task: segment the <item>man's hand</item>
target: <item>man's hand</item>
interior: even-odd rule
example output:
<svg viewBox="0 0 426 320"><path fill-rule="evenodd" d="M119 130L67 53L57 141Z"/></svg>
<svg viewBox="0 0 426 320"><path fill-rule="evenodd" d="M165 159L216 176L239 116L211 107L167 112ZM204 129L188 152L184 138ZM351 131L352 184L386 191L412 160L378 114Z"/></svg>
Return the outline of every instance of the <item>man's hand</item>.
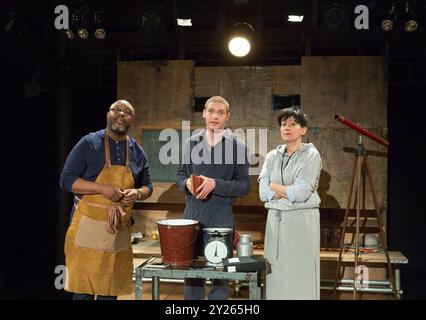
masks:
<svg viewBox="0 0 426 320"><path fill-rule="evenodd" d="M106 184L102 184L101 187L101 194L106 198L110 200L115 202L119 202L124 196L124 194L120 189L113 185Z"/></svg>
<svg viewBox="0 0 426 320"><path fill-rule="evenodd" d="M186 181L186 186L189 191L192 195L196 196L194 191L192 187L192 183L191 178L188 178Z"/></svg>
<svg viewBox="0 0 426 320"><path fill-rule="evenodd" d="M210 178L200 175L200 176L203 180L202 184L195 190L198 194L199 191L199 193L196 197L196 199L202 200L206 199L209 195L215 188L216 184L215 179Z"/></svg>
<svg viewBox="0 0 426 320"><path fill-rule="evenodd" d="M133 204L137 199L138 195L138 193L137 189L127 189L123 191L124 196L121 201L125 206Z"/></svg>

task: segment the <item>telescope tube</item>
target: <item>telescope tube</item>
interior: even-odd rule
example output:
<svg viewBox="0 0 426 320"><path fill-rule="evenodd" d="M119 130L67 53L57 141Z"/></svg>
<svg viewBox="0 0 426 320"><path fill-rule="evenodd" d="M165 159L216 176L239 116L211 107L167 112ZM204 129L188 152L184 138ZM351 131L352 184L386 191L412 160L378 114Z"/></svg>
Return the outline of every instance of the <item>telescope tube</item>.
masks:
<svg viewBox="0 0 426 320"><path fill-rule="evenodd" d="M386 140L361 127L349 120L344 118L344 117L337 114L336 114L334 118L340 122L351 128L355 130L361 134L366 136L379 143L385 146L389 146L389 142Z"/></svg>

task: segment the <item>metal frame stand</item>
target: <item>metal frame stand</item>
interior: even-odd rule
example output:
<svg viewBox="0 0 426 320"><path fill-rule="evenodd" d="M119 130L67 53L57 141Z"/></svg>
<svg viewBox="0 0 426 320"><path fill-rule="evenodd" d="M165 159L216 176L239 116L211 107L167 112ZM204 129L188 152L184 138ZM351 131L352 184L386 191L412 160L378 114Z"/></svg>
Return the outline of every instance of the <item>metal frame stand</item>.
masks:
<svg viewBox="0 0 426 320"><path fill-rule="evenodd" d="M361 135L359 135L359 140L355 152L355 159L352 178L349 193L344 219L343 229L341 234L340 243L339 254L337 262L336 272L333 290L333 298L336 299L337 286L343 275L341 274L342 254L345 247L345 238L353 189L354 189L354 182L356 185L356 198L355 202L356 210L356 216L355 221L356 225L355 238L354 240L355 244L354 275L354 280L353 299L357 301L358 297L357 282L360 275L358 268L360 249L359 251L360 220L362 186L365 192L365 185L363 185L361 180L362 174L362 169L364 168L368 179L376 213L379 232L379 238L386 257L388 274L391 280L392 292L395 300L398 299L398 289L395 284L395 279L389 255L385 233L376 195L374 189L371 171L367 159L366 149L363 144Z"/></svg>

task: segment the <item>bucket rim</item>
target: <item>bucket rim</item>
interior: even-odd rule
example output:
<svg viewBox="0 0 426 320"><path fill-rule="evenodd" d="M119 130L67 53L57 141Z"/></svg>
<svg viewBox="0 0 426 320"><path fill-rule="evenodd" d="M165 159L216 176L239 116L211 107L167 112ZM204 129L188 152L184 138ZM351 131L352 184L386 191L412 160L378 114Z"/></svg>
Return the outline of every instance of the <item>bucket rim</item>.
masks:
<svg viewBox="0 0 426 320"><path fill-rule="evenodd" d="M199 221L191 219L162 219L156 221L157 224L165 226L172 226L176 227L183 226L187 226L194 225L199 223ZM177 224L172 224L175 223Z"/></svg>

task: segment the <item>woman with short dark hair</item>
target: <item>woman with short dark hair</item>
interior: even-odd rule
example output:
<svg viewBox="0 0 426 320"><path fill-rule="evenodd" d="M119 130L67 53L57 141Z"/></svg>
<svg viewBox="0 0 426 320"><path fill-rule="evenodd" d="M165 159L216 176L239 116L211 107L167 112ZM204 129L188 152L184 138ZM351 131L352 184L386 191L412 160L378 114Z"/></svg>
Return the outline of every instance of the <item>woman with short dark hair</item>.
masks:
<svg viewBox="0 0 426 320"><path fill-rule="evenodd" d="M282 110L278 116L281 136L284 143L268 153L258 180L260 185L259 189L260 199L265 203L268 213L265 235L265 257L270 265L272 271L266 277L266 299L305 299L314 300L319 299L320 291L320 229L319 208L320 200L317 191L321 169L321 158L319 153L312 143L302 143L302 139L307 131L307 116L298 108L288 108Z"/></svg>

